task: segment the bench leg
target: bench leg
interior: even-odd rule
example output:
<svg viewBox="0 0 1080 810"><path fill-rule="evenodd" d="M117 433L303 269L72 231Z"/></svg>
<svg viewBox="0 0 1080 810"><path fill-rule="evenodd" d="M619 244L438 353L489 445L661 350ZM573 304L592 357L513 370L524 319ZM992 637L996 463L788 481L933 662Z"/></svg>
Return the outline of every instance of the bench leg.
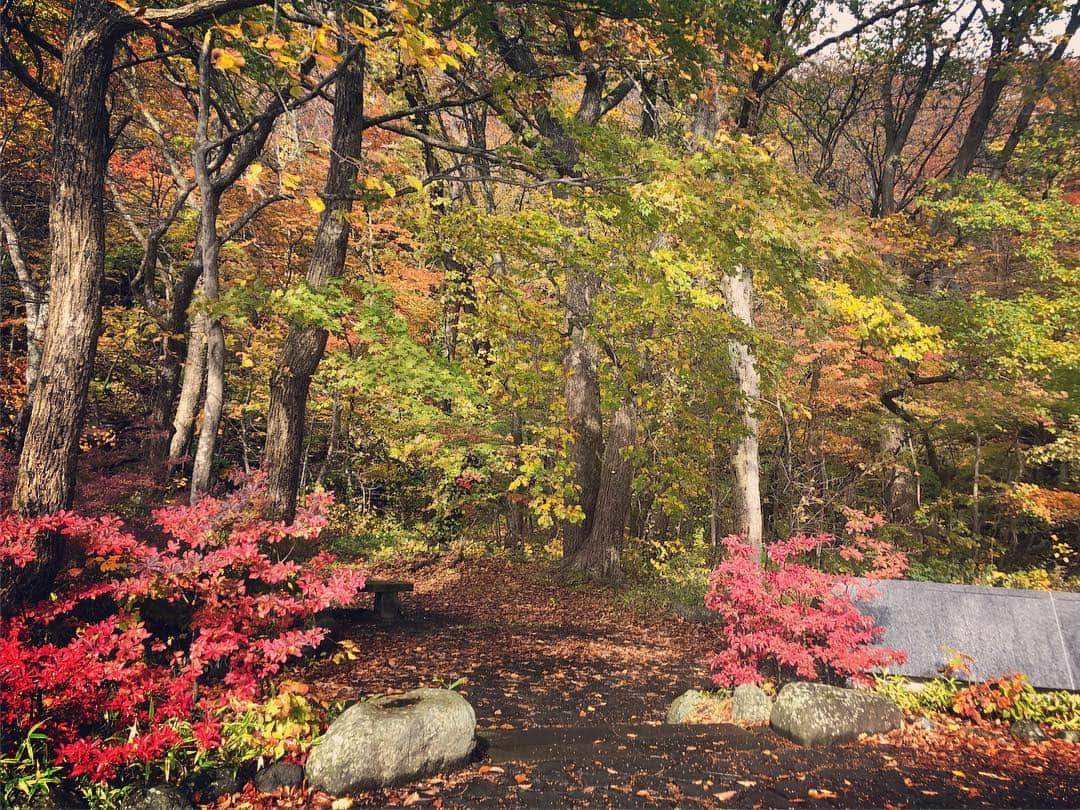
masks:
<svg viewBox="0 0 1080 810"><path fill-rule="evenodd" d="M379 592L375 594L375 612L378 618L385 622L395 622L401 618L401 609L400 602L395 592Z"/></svg>

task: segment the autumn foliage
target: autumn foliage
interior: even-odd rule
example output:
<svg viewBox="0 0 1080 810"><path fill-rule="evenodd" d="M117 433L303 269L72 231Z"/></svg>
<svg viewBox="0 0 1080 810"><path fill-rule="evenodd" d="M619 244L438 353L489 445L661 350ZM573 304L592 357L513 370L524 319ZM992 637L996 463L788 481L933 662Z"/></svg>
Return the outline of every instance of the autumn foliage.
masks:
<svg viewBox="0 0 1080 810"><path fill-rule="evenodd" d="M794 678L809 680L847 678L864 683L870 671L905 661L904 652L872 646L882 630L857 609L855 601L872 597L872 588L852 573L852 568L877 578L899 575L905 564L904 556L861 531L866 521L849 521L852 533L841 539L828 534L800 535L766 545L767 562L763 567L743 537L729 536L722 541L728 555L712 573L704 603L723 618L722 649L708 658L715 683L726 686ZM835 570L827 570L822 562L835 561Z"/></svg>
<svg viewBox="0 0 1080 810"><path fill-rule="evenodd" d="M64 534L69 539L69 564L55 585L53 597L4 617L0 638L0 714L5 749L18 744L35 725L44 733L71 776L110 780L129 766L157 762L167 755L196 755L220 746L222 720L231 708L261 696L285 662L320 643L327 632L310 621L318 611L351 603L365 581L360 571L340 566L331 570L332 557L322 552L300 563L291 557L317 537L325 523L326 494L311 495L290 527L260 518L260 485L251 482L223 499L204 498L195 506L169 506L154 513L163 536L153 544L128 533L116 517L88 518L69 513L34 518L0 515L0 562L10 570L34 561L34 539L43 532Z"/></svg>

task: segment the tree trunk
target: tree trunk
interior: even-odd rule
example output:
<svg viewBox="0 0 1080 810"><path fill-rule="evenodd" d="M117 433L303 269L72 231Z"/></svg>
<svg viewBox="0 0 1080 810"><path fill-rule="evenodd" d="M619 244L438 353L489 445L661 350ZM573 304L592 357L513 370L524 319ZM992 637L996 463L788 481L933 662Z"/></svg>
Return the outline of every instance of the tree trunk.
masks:
<svg viewBox="0 0 1080 810"><path fill-rule="evenodd" d="M744 434L737 440L732 461L735 477L735 532L746 536L747 540L759 555L762 549L763 523L760 489L759 428L755 410L760 394L760 380L752 347L741 340L733 339L727 344L731 368L741 396L737 410ZM738 267L733 274L724 276L721 286L730 314L749 330L753 330L753 278L748 268Z"/></svg>
<svg viewBox="0 0 1080 810"><path fill-rule="evenodd" d="M527 511L524 498L521 494L514 492L507 492L508 506L508 516L507 547L517 550L524 550L528 529ZM524 441L523 419L519 410L514 408L511 414L511 436L516 447L520 447Z"/></svg>
<svg viewBox="0 0 1080 810"><path fill-rule="evenodd" d="M101 282L104 271L104 180L109 147L106 96L116 40L103 19L102 2L78 0L73 5L61 65L54 120L52 197L50 207L50 306L44 334L39 373L19 463L19 472L13 499L13 509L25 515L44 514L71 507L74 495L78 451L101 319ZM46 594L63 561L64 541L58 536L47 536L38 542L37 559L16 577L6 579L0 593L5 605L9 598L32 599Z"/></svg>
<svg viewBox="0 0 1080 810"><path fill-rule="evenodd" d="M221 319L215 317L207 318L206 335L206 384L202 419L192 467L190 500L194 504L201 495L209 491L212 484L212 466L217 434L219 429L223 412L225 390L224 335Z"/></svg>
<svg viewBox="0 0 1080 810"><path fill-rule="evenodd" d="M311 380L325 352L327 333L324 329L293 325L287 334L271 381L264 463L268 477L268 494L271 511L277 518L292 521L297 502L307 398ZM349 219L353 206L352 196L362 144L364 61L362 54L344 67L335 81L334 109L330 159L323 195L326 205L320 220L306 282L318 290L343 273L350 231Z"/></svg>
<svg viewBox="0 0 1080 810"><path fill-rule="evenodd" d="M172 424L172 431L168 451L168 459L177 459L183 456L189 446L206 375L207 343L206 318L200 313L193 317L186 348L186 359L183 365L183 379ZM172 461L168 473L172 474Z"/></svg>
<svg viewBox="0 0 1080 810"><path fill-rule="evenodd" d="M26 352L25 397L16 419L13 434L15 454L20 454L31 412L34 390L40 371L41 351L48 308L48 304L40 287L25 262L14 223L8 213L2 197L0 195L0 236L5 245L23 297L26 323Z"/></svg>
<svg viewBox="0 0 1080 810"><path fill-rule="evenodd" d="M632 398L628 395L613 416L604 448L604 456L589 534L564 561L566 571L577 577L608 582L616 582L622 579L621 554L625 528L630 509L634 466L627 454L634 447L636 440L637 412Z"/></svg>
<svg viewBox="0 0 1080 810"><path fill-rule="evenodd" d="M889 519L896 522L904 522L911 518L916 508L916 500L913 482L908 466L901 458L905 448L905 430L902 424L892 421L887 421L883 428L881 443L881 456L885 474L884 501Z"/></svg>
<svg viewBox="0 0 1080 810"><path fill-rule="evenodd" d="M587 319L596 282L578 271L569 273L566 281L570 326L570 343L564 358L566 414L567 424L572 437L569 457L577 490L578 504L585 518L577 523L567 522L563 528L564 557L572 557L591 532L601 474L601 455L603 451L602 419L598 370L599 349L588 332Z"/></svg>
<svg viewBox="0 0 1080 810"><path fill-rule="evenodd" d="M219 291L219 255L221 243L217 230L221 191L214 182L211 172L211 141L209 133L209 122L211 107L211 38L208 33L198 59L199 87L198 118L193 154L195 177L201 198L197 249L202 263L202 295L209 308L206 318L206 388L202 421L192 470L190 497L192 503L209 490L212 482L212 462L224 405L225 383L224 333L220 315L216 310Z"/></svg>
<svg viewBox="0 0 1080 810"><path fill-rule="evenodd" d="M175 437L176 419L170 424L169 419L182 387L181 379L184 375L186 389L186 368L190 368L193 359L185 334L188 330L188 310L192 302L196 285L202 273L201 256L195 256L184 269L174 288L167 319L163 327L162 350L151 412L152 433L146 445L148 463L160 476L167 477L170 470L166 459L180 455L172 453ZM192 323L190 330L193 339L198 333L201 350L205 353L205 327ZM197 362L200 377L195 396L196 400L201 389L201 379L205 372L204 358ZM187 444L190 433L182 436L181 449ZM176 416L181 412L177 403Z"/></svg>

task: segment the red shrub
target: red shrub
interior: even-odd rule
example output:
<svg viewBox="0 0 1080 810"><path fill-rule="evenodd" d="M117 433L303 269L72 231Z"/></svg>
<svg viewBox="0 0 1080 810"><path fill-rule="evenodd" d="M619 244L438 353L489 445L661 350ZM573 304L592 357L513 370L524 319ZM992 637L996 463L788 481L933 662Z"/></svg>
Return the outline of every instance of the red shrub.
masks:
<svg viewBox="0 0 1080 810"><path fill-rule="evenodd" d="M1034 694L1034 690L1027 678L1019 672L1010 676L991 679L984 682L972 684L956 692L953 696L952 708L955 713L973 722L994 717L1010 717L1018 701L1028 695Z"/></svg>
<svg viewBox="0 0 1080 810"><path fill-rule="evenodd" d="M801 535L767 545L768 563L760 565L751 548L740 536L723 539L729 555L712 573L705 603L723 618L724 649L708 657L716 684L728 686L793 676L811 681L823 677L848 677L865 682L868 671L905 660L902 652L870 646L882 631L875 626L872 619L860 613L853 602L853 594L862 599L872 594L869 588L860 584L851 573L830 573L805 561L812 555L821 563L823 552L835 549L840 561L868 563L871 575L902 570L905 561L886 545L861 533L870 527L854 526L853 535L845 545L830 535Z"/></svg>
<svg viewBox="0 0 1080 810"><path fill-rule="evenodd" d="M225 499L205 499L195 506L173 506L156 511L155 518L167 537L161 547L152 546L125 532L116 517L86 518L67 513L29 520L9 514L0 516L0 566L23 566L33 559L33 539L40 531L56 531L68 536L70 564L56 583L54 597L5 617L0 628L0 721L5 745L14 745L38 722L73 775L107 780L128 764L152 762L181 744L205 750L219 744L219 710L235 699L255 698L284 662L323 640L326 630L304 626L317 611L351 603L365 580L357 570L331 567L332 557L321 553L301 564L288 558L293 549L319 536L328 495L312 496L290 527L259 518L258 486L247 485ZM150 613L166 616L175 629L155 638Z"/></svg>

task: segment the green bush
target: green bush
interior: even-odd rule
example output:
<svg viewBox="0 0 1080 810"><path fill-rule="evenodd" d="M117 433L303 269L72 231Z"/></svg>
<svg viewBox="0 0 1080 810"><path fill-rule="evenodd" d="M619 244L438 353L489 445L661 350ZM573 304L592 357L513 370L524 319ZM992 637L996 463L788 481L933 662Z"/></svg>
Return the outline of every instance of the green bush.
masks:
<svg viewBox="0 0 1080 810"><path fill-rule="evenodd" d="M964 695L983 688L984 684L966 684L955 679L936 679L919 684L901 676L881 676L876 681L874 690L890 698L903 710L910 713L949 713L967 716L963 708L971 705L971 701L963 699ZM1057 730L1080 729L1080 695L1064 691L1038 692L1024 678L1024 686L1013 694L1007 708L982 714L989 719L995 717L1009 721L1028 720L1045 724Z"/></svg>

